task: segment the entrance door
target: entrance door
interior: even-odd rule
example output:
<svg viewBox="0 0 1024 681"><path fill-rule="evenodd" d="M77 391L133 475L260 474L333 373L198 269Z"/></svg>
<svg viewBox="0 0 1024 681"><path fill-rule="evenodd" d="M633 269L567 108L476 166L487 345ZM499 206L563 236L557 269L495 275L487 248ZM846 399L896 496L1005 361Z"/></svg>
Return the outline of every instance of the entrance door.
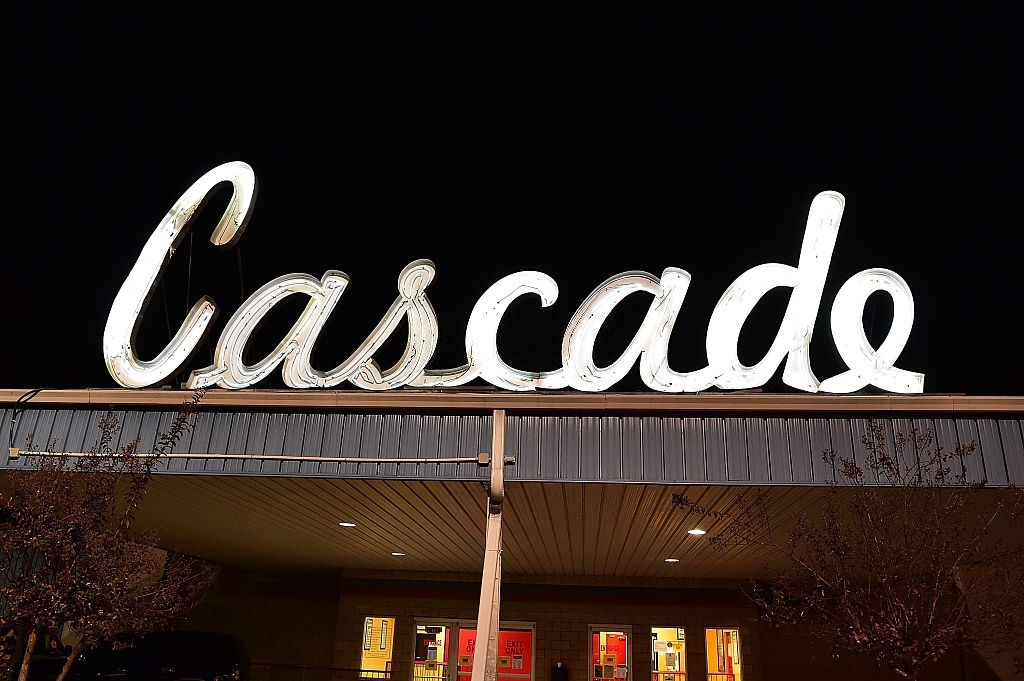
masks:
<svg viewBox="0 0 1024 681"><path fill-rule="evenodd" d="M456 665L452 663L455 658L458 635L458 622L453 620L426 620L416 619L416 624L412 681L456 681Z"/></svg>
<svg viewBox="0 0 1024 681"><path fill-rule="evenodd" d="M630 663L630 652L631 627L624 627L620 625L590 625L591 657L593 664L593 681L602 681L615 680L624 681L631 678L629 673Z"/></svg>
<svg viewBox="0 0 1024 681"><path fill-rule="evenodd" d="M742 681L742 666L740 656L739 630L732 628L707 628L705 632L706 638L706 650L708 670L707 681Z"/></svg>
<svg viewBox="0 0 1024 681"><path fill-rule="evenodd" d="M417 619L413 672L412 681L471 681L474 655L476 645L476 622L472 620ZM534 625L530 623L503 622L499 624L497 659L497 681L535 681L533 658Z"/></svg>
<svg viewBox="0 0 1024 681"><path fill-rule="evenodd" d="M686 681L686 672L685 631L683 627L652 626L652 655L651 659L652 681Z"/></svg>
<svg viewBox="0 0 1024 681"><path fill-rule="evenodd" d="M499 627L497 642L496 681L533 681L534 677L533 652L534 626L530 624L503 623ZM476 622L468 622L459 630L458 665L458 681L470 681L472 674L472 665L476 647L482 643L476 641Z"/></svg>

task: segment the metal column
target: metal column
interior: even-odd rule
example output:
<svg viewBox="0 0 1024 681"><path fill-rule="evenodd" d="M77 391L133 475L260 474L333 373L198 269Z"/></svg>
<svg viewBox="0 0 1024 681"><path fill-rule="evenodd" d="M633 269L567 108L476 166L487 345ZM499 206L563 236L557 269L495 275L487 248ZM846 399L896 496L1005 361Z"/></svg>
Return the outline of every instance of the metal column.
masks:
<svg viewBox="0 0 1024 681"><path fill-rule="evenodd" d="M477 624L477 634L471 681L496 681L501 575L501 513L504 494L503 483L505 465L514 463L514 457L504 457L505 410L494 410L493 417L492 448L490 459L490 485L487 510L485 552Z"/></svg>

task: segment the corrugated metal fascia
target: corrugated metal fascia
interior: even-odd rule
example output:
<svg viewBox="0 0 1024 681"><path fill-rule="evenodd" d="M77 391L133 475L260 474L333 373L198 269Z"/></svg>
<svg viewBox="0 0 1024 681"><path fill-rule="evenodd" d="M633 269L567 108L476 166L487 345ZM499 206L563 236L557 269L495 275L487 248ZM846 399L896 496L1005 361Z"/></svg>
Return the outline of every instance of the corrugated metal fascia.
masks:
<svg viewBox="0 0 1024 681"><path fill-rule="evenodd" d="M512 451L525 465L513 473L518 479L543 481L746 484L795 485L823 485L834 479L834 469L824 458L825 451L853 461L873 475L865 466L867 453L863 439L871 434L868 418L691 417L651 416L636 420L615 416L564 416L557 419L510 415L508 432L517 434ZM896 434L934 433L934 444L951 453L959 443L976 442L977 454L963 458L971 480L987 476L992 485L1019 484L1024 475L1024 436L1020 419L876 419L884 427L886 452L894 456ZM561 465L538 467L535 462L558 460ZM916 456L911 443L902 456ZM565 446L571 442L583 443L578 449ZM537 470L536 479L528 476Z"/></svg>
<svg viewBox="0 0 1024 681"><path fill-rule="evenodd" d="M1024 396L971 396L955 394L926 394L920 395L874 394L837 395L818 393L711 392L674 394L653 392L611 392L537 391L517 392L494 389L407 389L387 391L344 390L254 390L209 390L202 399L204 409L227 411L277 410L293 412L362 410L367 412L414 411L451 411L463 413L489 414L494 410L571 413L627 412L691 414L695 415L730 412L742 415L757 414L838 414L842 413L881 414L900 412L943 414L1024 414ZM0 388L0 405L8 406L32 403L38 406L101 408L113 405L122 409L175 409L192 396L191 391L142 389L27 390Z"/></svg>
<svg viewBox="0 0 1024 681"><path fill-rule="evenodd" d="M821 455L826 449L864 464L865 450L861 441L869 432L866 416L706 416L603 414L580 415L507 414L506 454L516 458L516 464L505 469L509 480L536 481L825 485L834 474ZM160 473L310 477L487 480L487 468L470 462L425 462L418 459L472 458L491 449L492 415L486 414L199 411L194 426L172 451L195 458L172 458L161 464ZM923 414L917 418L898 417L877 419L884 425L890 453L896 433L934 432L936 444L948 452L973 440L977 451L963 460L971 479L986 478L991 485L1024 484L1024 435L1020 418L954 418ZM53 408L48 406L1 410L0 437L23 449L31 433L38 450L56 441L58 450L88 452L100 434L97 426L106 408ZM138 438L141 452L153 450L158 433L166 431L177 413L169 410L131 409L115 412L122 425L116 443L120 446ZM339 457L408 459L408 463L346 462L330 461ZM0 468L23 468L25 459L10 461L6 447L0 454ZM219 455L245 455L251 459L227 458ZM288 460L292 456L311 457L307 460Z"/></svg>
<svg viewBox="0 0 1024 681"><path fill-rule="evenodd" d="M200 411L193 416L193 424L157 469L157 473L240 475L268 475L290 477L325 477L478 480L488 480L487 468L476 463L477 454L490 451L493 418L489 415L426 416L415 414L346 414L231 412ZM88 453L100 436L97 425L105 410L31 408L18 411L16 420L12 409L2 410L4 440L21 449L28 449L31 435L32 450L47 451L52 442L55 451ZM139 452L150 452L156 447L158 434L168 430L177 413L168 411L131 410L116 413L121 424L113 445L120 447L138 439ZM330 458L407 458L410 463L338 462ZM0 468L25 468L27 456L11 461L6 446L0 455ZM465 458L473 461L439 463L438 459Z"/></svg>
<svg viewBox="0 0 1024 681"><path fill-rule="evenodd" d="M804 419L788 419L772 417L766 420L767 472L771 481L780 484L790 482L811 483L810 467L805 424ZM791 425L803 426L802 432ZM791 439L791 432L801 434Z"/></svg>

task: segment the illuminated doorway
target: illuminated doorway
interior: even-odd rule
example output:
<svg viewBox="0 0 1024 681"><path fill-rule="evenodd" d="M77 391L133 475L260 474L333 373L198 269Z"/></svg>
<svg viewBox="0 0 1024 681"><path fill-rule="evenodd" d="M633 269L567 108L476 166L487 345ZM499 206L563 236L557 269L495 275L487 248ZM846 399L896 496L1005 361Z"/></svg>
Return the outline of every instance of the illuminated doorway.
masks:
<svg viewBox="0 0 1024 681"><path fill-rule="evenodd" d="M416 618L416 625L412 681L471 681L476 643L476 622L472 620L452 620ZM497 645L497 681L535 681L535 672L533 660L533 641L535 637L535 627L534 623L512 622L502 622L499 626Z"/></svg>
<svg viewBox="0 0 1024 681"><path fill-rule="evenodd" d="M414 655L412 681L455 681L456 667L450 664L455 654L454 645L458 638L458 622L451 620L417 620L415 630Z"/></svg>
<svg viewBox="0 0 1024 681"><path fill-rule="evenodd" d="M707 677L708 681L742 681L742 666L740 658L740 648L739 633L737 629L727 628L707 628L706 633L706 651L708 671Z"/></svg>
<svg viewBox="0 0 1024 681"><path fill-rule="evenodd" d="M613 679L622 681L630 679L629 668L630 663L629 654L629 641L631 637L631 627L624 627L617 625L591 625L589 629L589 638L591 642L591 657L593 664L593 681L607 681Z"/></svg>
<svg viewBox="0 0 1024 681"><path fill-rule="evenodd" d="M685 681L686 677L685 664L685 632L683 627L652 627L652 648L651 659L652 681Z"/></svg>
<svg viewBox="0 0 1024 681"><path fill-rule="evenodd" d="M496 681L534 681L533 653L534 625L528 624L502 623L499 628L497 643ZM475 622L471 622L460 628L459 633L458 662L458 681L470 681L475 650L477 644Z"/></svg>

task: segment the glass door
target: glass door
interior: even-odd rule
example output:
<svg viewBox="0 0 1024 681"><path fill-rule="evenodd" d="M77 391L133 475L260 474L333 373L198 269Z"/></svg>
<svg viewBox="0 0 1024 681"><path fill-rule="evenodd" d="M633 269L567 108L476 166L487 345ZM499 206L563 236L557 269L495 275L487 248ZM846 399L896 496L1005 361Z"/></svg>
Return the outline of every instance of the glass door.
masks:
<svg viewBox="0 0 1024 681"><path fill-rule="evenodd" d="M740 658L739 630L732 628L706 628L706 650L708 670L707 681L742 681L742 666Z"/></svg>
<svg viewBox="0 0 1024 681"><path fill-rule="evenodd" d="M423 620L417 619L416 624L412 681L456 681L455 671L457 666L451 664L453 659L455 642L458 641L458 622L451 620Z"/></svg>
<svg viewBox="0 0 1024 681"><path fill-rule="evenodd" d="M652 681L686 681L685 663L686 659L685 648L685 631L683 627L668 627L654 626L652 630L652 656L651 661Z"/></svg>
<svg viewBox="0 0 1024 681"><path fill-rule="evenodd" d="M472 620L452 620L417 618L416 623L416 634L412 681L471 681L475 651L478 644L476 640L476 622ZM535 627L533 623L503 622L499 626L497 645L497 681L534 681L533 646Z"/></svg>
<svg viewBox="0 0 1024 681"><path fill-rule="evenodd" d="M631 633L631 627L624 627L620 625L590 625L591 657L593 664L593 681L626 680L630 678L629 671L630 661L629 656Z"/></svg>
<svg viewBox="0 0 1024 681"><path fill-rule="evenodd" d="M534 626L530 624L500 623L497 642L496 681L533 681L534 676L533 653ZM458 681L470 681L472 674L472 667L475 650L477 645L475 623L474 621L459 629L458 668Z"/></svg>

